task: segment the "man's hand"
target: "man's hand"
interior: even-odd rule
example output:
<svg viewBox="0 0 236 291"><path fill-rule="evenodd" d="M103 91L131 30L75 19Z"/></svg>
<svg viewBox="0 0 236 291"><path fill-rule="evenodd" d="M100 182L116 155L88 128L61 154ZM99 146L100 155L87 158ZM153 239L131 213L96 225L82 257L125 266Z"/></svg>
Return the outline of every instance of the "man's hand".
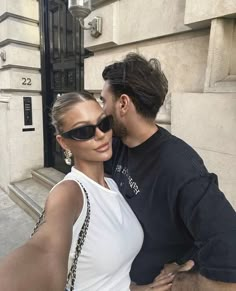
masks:
<svg viewBox="0 0 236 291"><path fill-rule="evenodd" d="M198 273L181 272L176 275L176 276L173 282L171 291L187 291L185 290L192 291L235 291L236 289L236 283L226 283L217 281L213 281L206 278L202 276Z"/></svg>

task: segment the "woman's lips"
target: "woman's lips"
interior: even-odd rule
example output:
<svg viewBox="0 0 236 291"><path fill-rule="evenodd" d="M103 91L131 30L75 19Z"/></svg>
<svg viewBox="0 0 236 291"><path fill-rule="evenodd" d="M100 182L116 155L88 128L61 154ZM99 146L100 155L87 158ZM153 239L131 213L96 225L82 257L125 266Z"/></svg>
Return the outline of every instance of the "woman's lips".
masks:
<svg viewBox="0 0 236 291"><path fill-rule="evenodd" d="M96 147L96 151L101 152L107 151L109 148L110 147L109 143L106 143L102 145L97 148Z"/></svg>

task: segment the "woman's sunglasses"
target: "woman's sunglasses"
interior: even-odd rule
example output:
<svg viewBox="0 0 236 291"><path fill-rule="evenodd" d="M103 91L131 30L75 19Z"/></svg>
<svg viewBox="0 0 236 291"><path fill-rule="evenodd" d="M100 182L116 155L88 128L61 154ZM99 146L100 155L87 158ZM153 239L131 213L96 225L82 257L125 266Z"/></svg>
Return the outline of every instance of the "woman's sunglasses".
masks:
<svg viewBox="0 0 236 291"><path fill-rule="evenodd" d="M61 134L64 138L67 138L79 141L80 140L87 140L92 139L95 135L96 129L98 126L99 130L100 130L105 133L112 129L113 121L113 119L111 115L108 115L99 121L99 123L95 125L86 125L79 127L75 128L71 130Z"/></svg>

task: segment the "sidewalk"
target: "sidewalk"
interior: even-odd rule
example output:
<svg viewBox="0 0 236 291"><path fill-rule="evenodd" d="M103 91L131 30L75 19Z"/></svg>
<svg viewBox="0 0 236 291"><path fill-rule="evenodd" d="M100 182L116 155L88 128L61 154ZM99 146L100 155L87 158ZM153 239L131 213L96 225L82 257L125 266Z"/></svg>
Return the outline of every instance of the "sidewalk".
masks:
<svg viewBox="0 0 236 291"><path fill-rule="evenodd" d="M10 251L19 246L25 241L29 238L35 224L33 220L18 206L0 189L0 258L5 255Z"/></svg>

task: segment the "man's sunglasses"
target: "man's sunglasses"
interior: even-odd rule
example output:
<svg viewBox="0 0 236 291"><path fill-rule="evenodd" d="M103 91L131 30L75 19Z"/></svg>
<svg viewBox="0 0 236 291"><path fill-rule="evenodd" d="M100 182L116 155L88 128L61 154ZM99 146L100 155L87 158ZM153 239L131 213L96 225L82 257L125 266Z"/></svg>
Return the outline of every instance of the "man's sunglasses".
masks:
<svg viewBox="0 0 236 291"><path fill-rule="evenodd" d="M99 123L95 125L86 125L79 127L75 128L71 130L61 134L64 138L67 138L79 141L80 140L87 140L92 139L95 135L96 129L98 126L99 130L100 130L105 133L112 129L113 121L113 119L111 115L108 115L99 121Z"/></svg>

